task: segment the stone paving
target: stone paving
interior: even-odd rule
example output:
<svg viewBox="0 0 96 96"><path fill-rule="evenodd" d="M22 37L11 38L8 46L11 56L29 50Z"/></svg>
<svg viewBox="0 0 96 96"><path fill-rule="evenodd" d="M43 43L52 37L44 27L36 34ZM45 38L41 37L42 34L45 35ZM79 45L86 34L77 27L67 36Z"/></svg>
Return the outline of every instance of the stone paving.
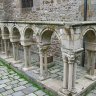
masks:
<svg viewBox="0 0 96 96"><path fill-rule="evenodd" d="M35 86L19 76L18 74L13 71L11 70L13 69L9 69L0 62L0 96L50 96L46 94L46 93L39 89Z"/></svg>
<svg viewBox="0 0 96 96"><path fill-rule="evenodd" d="M95 89L91 91L91 92L86 95L87 96L96 96L96 87Z"/></svg>

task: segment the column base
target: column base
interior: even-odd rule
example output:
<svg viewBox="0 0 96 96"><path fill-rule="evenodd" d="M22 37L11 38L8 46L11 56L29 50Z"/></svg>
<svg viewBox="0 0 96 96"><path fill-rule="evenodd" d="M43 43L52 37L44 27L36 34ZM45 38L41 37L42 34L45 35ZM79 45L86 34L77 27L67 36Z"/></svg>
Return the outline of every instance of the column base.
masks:
<svg viewBox="0 0 96 96"><path fill-rule="evenodd" d="M73 89L70 91L67 89L63 89L65 88L61 89L60 90L58 93L60 96L69 96L70 93L72 96L77 93L75 89Z"/></svg>
<svg viewBox="0 0 96 96"><path fill-rule="evenodd" d="M50 78L49 74L45 76L39 76L39 80L42 81Z"/></svg>
<svg viewBox="0 0 96 96"><path fill-rule="evenodd" d="M20 60L13 60L12 62L15 64L23 62Z"/></svg>
<svg viewBox="0 0 96 96"><path fill-rule="evenodd" d="M84 77L93 81L96 80L96 76L92 75L87 75Z"/></svg>
<svg viewBox="0 0 96 96"><path fill-rule="evenodd" d="M3 54L5 54L5 52L0 52Z"/></svg>
<svg viewBox="0 0 96 96"><path fill-rule="evenodd" d="M68 96L69 92L68 89L60 89L58 93L59 96Z"/></svg>
<svg viewBox="0 0 96 96"><path fill-rule="evenodd" d="M27 71L33 69L33 67L26 67L22 68L23 71Z"/></svg>

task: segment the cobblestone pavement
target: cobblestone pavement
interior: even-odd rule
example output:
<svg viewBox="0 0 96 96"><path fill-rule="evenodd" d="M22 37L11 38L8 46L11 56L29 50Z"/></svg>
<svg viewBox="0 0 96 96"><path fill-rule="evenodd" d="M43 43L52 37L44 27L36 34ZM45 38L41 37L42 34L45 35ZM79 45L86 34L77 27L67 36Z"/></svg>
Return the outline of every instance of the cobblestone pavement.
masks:
<svg viewBox="0 0 96 96"><path fill-rule="evenodd" d="M88 93L86 96L96 96L96 87L95 89Z"/></svg>
<svg viewBox="0 0 96 96"><path fill-rule="evenodd" d="M9 69L0 62L0 96L50 96L46 94L46 93L39 89L35 86L22 78L16 73L10 69Z"/></svg>

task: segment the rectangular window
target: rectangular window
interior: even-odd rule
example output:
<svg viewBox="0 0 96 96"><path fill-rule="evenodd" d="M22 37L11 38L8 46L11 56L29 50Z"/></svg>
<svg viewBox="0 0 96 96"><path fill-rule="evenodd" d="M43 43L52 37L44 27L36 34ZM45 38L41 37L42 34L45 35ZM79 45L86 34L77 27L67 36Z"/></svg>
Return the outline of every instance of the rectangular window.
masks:
<svg viewBox="0 0 96 96"><path fill-rule="evenodd" d="M34 7L33 6L33 0L22 0L22 8Z"/></svg>

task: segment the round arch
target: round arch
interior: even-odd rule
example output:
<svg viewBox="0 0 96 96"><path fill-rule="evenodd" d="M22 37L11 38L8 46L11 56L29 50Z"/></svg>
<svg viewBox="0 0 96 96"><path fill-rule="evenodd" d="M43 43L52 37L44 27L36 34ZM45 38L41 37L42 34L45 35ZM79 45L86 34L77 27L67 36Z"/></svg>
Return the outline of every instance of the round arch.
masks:
<svg viewBox="0 0 96 96"><path fill-rule="evenodd" d="M43 30L40 35L41 37L41 42L50 43L51 41L52 34L55 33L59 41L60 39L60 38L56 30L51 28L47 28L43 29Z"/></svg>
<svg viewBox="0 0 96 96"><path fill-rule="evenodd" d="M33 36L34 32L32 29L32 28L27 27L24 31L24 38L29 39Z"/></svg>
<svg viewBox="0 0 96 96"><path fill-rule="evenodd" d="M84 31L82 41L83 42L83 48L84 48L84 50L82 55L82 65L84 67L86 61L86 55L88 54L86 53L86 46L89 46L89 44L92 44L96 42L96 30L94 28L89 28ZM90 46L91 46L91 45Z"/></svg>
<svg viewBox="0 0 96 96"><path fill-rule="evenodd" d="M12 30L12 31L11 35L14 36L18 36L20 39L21 35L20 32L17 27L13 27Z"/></svg>

